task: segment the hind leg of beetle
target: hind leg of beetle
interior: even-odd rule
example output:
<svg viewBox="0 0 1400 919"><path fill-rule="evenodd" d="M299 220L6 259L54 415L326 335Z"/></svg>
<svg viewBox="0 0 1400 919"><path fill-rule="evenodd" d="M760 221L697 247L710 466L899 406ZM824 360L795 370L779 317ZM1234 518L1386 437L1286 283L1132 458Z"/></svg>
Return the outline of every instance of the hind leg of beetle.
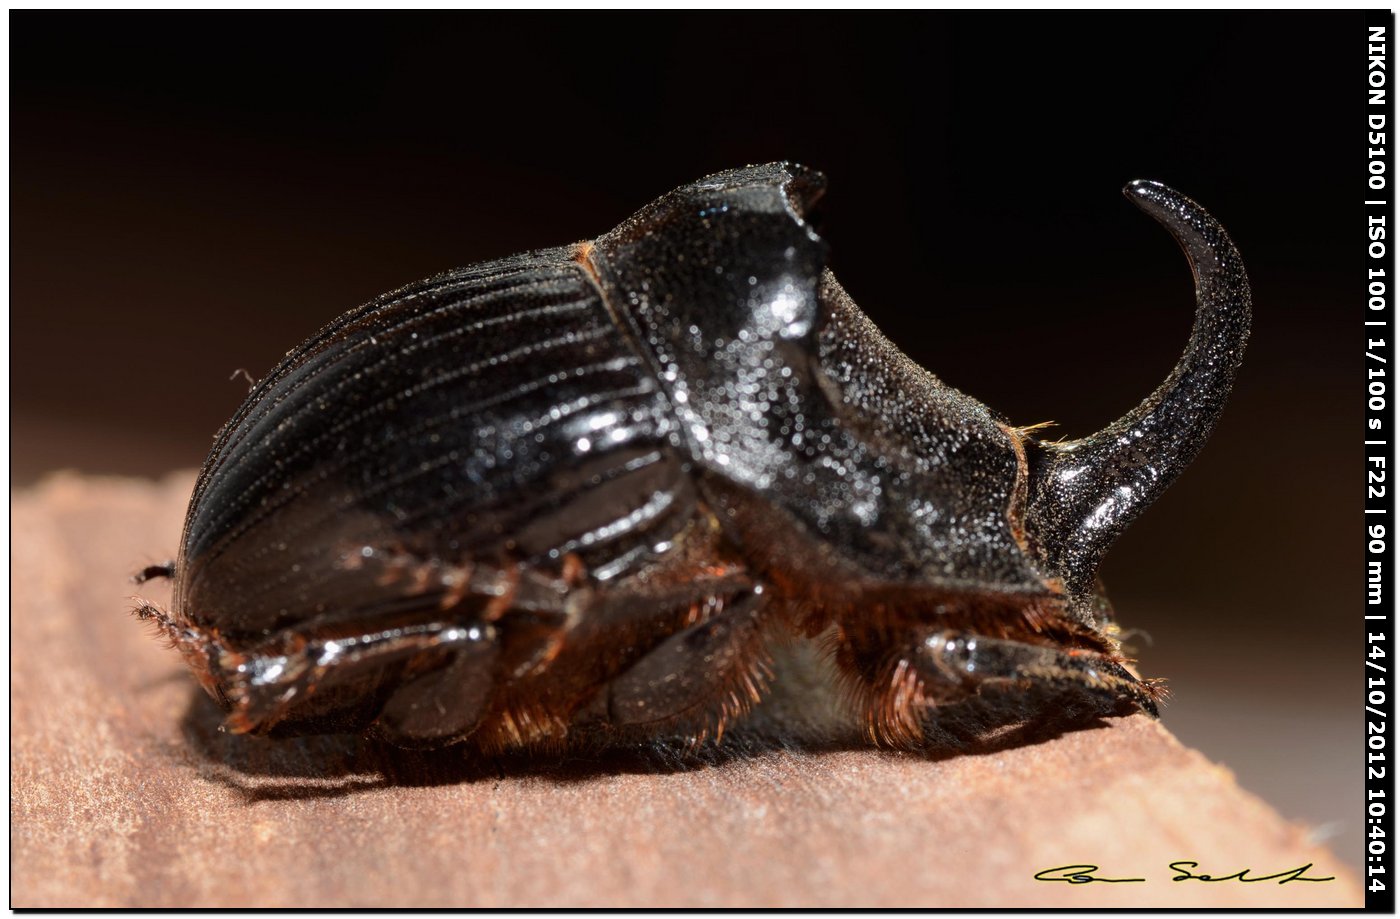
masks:
<svg viewBox="0 0 1400 919"><path fill-rule="evenodd" d="M607 721L613 726L631 734L679 729L690 734L693 742L721 737L727 724L758 702L771 675L765 656L763 627L765 598L762 586L754 586L728 599L718 613L667 638L609 684L605 691Z"/></svg>
<svg viewBox="0 0 1400 919"><path fill-rule="evenodd" d="M896 745L908 745L922 738L922 718L931 708L965 699L985 686L1026 685L1042 690L1071 690L1084 693L1110 704L1129 702L1155 717L1164 691L1156 684L1138 679L1111 656L1096 650L1056 647L951 630L932 630L916 635L892 652L886 651L874 662L855 645L847 645L838 652L838 662L864 679L870 689L868 714L875 737Z"/></svg>
<svg viewBox="0 0 1400 919"><path fill-rule="evenodd" d="M356 563L375 566L379 586L400 589L402 596L361 609L327 613L252 649L238 648L242 672L224 668L227 697L234 703L230 724L237 730L304 732L310 724L318 731L371 728L374 733L401 746L437 747L462 740L488 717L502 681L547 664L573 619L576 605L587 600L576 558L567 557L557 573L500 560L473 560L456 565L400 550L382 550Z"/></svg>
<svg viewBox="0 0 1400 919"><path fill-rule="evenodd" d="M236 644L144 600L133 610L139 619L151 623L170 644L181 652L205 689L229 711L228 726L236 733L263 733L287 722L321 722L334 729L337 716L345 729L360 729L376 712L364 712L366 697L383 696L378 690L387 675L394 675L394 689L377 715L383 733L435 742L462 734L474 727L489 698L498 643L493 625L450 620L359 627L355 633L316 638L287 632L255 645ZM346 711L360 709L357 720Z"/></svg>
<svg viewBox="0 0 1400 919"><path fill-rule="evenodd" d="M390 627L332 638L275 638L266 645L236 649L218 648L210 663L218 671L220 689L231 705L228 726L237 733L263 732L286 720L307 721L335 710L338 699L357 702L376 694L388 674L395 685L375 723L391 736L422 737L425 742L443 741L470 731L488 703L494 662L499 645L493 626L445 619Z"/></svg>

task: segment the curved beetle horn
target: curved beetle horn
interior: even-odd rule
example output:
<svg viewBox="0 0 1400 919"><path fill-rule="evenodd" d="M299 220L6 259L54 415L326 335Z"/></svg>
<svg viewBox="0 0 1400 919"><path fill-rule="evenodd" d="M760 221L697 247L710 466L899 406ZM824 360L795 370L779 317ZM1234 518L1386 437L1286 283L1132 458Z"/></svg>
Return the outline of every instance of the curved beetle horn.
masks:
<svg viewBox="0 0 1400 919"><path fill-rule="evenodd" d="M1238 252L1222 227L1196 202L1158 182L1134 181L1123 193L1167 228L1182 246L1195 275L1198 308L1190 341L1172 373L1143 403L1102 431L1074 442L1038 443L1029 451L1029 486L1026 527L1053 573L1061 578L1073 596L1091 587L1102 555L1125 527L1169 486L1199 452L1222 410L1250 331L1251 303L1249 283Z"/></svg>

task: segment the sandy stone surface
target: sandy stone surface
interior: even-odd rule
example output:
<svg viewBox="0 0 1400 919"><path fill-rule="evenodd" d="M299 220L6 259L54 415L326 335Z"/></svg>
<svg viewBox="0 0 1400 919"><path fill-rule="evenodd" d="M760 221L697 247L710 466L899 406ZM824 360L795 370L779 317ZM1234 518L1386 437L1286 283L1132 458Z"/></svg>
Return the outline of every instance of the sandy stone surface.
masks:
<svg viewBox="0 0 1400 919"><path fill-rule="evenodd" d="M821 669L799 652L783 663L784 689L731 747L689 761L662 751L618 751L598 759L472 761L456 751L412 755L344 736L273 742L220 733L219 716L178 662L130 616L130 571L173 554L192 477L185 473L160 482L56 476L12 497L11 858L13 907L759 906L1360 906L1362 886L1327 851L1235 784L1228 770L1183 747L1158 724L1142 715L1014 726L989 737L944 741L920 755L871 750L829 705ZM1198 861L1196 873L1265 875L1312 863L1306 874L1326 882L1174 881L1169 862ZM1072 864L1099 865L1098 877L1147 879L1139 883L1053 883L1034 880L1037 871ZM168 599L167 587L147 591L158 602Z"/></svg>

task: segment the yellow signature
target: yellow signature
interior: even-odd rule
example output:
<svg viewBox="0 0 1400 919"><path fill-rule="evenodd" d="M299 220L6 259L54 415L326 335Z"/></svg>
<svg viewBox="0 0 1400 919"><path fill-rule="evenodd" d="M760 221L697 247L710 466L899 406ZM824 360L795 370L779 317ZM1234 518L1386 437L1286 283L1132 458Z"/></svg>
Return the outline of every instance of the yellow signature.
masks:
<svg viewBox="0 0 1400 919"><path fill-rule="evenodd" d="M1253 875L1254 869L1246 868L1232 874L1217 876L1202 872L1197 874L1200 862L1184 860L1170 863L1167 867L1176 873L1169 879L1174 882L1196 881L1213 883L1227 881L1254 883L1270 881L1283 884L1295 881L1312 882L1333 881L1336 877L1305 877L1306 872L1314 866L1312 862L1299 867L1265 875ZM1034 875L1035 880L1047 882L1061 882L1070 884L1107 883L1131 883L1146 882L1148 878L1114 877L1104 877L1096 874L1101 868L1096 864L1073 864L1041 870Z"/></svg>

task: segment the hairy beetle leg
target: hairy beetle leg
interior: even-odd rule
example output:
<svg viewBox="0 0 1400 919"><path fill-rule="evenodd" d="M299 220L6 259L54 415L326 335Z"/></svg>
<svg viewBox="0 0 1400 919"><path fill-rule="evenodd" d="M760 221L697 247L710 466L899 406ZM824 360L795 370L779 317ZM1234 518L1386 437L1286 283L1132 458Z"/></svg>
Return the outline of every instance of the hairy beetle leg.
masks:
<svg viewBox="0 0 1400 919"><path fill-rule="evenodd" d="M729 721L742 715L759 701L772 675L764 656L763 637L764 609L767 599L761 586L752 587L728 601L720 613L671 636L610 683L606 691L607 718L613 726L625 729L682 726L694 730L696 743L710 737L719 740Z"/></svg>
<svg viewBox="0 0 1400 919"><path fill-rule="evenodd" d="M211 667L211 658L217 651L217 639L153 603L136 597L136 605L132 611L138 619L153 626L160 638L179 652L202 686L211 696L222 699L222 695Z"/></svg>
<svg viewBox="0 0 1400 919"><path fill-rule="evenodd" d="M940 629L924 636L898 656L875 691L869 709L872 730L877 738L896 745L910 745L922 736L921 720L928 708L960 701L984 685L1026 683L1046 688L1080 690L1111 703L1127 700L1155 718L1167 690L1158 682L1140 680L1108 655L1088 649L1067 649Z"/></svg>

